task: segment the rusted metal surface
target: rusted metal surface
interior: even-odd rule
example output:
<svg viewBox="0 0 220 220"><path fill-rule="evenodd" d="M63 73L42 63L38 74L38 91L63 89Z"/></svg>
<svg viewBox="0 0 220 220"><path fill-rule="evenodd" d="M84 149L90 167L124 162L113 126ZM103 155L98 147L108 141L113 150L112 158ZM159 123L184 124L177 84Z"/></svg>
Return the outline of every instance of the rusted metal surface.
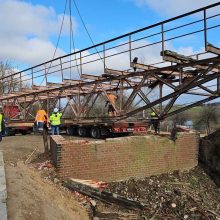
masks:
<svg viewBox="0 0 220 220"><path fill-rule="evenodd" d="M212 35L207 34L212 30L219 31L220 24L217 18L220 14L210 14L212 10L220 8L220 3L217 3L138 30L81 50L49 61L16 73L6 76L0 78L1 83L7 85L14 83L18 83L20 87L13 91L9 90L0 96L0 101L1 105L16 105L19 107L22 117L26 120L33 117L30 110L35 103L42 105L46 102L46 108L49 112L49 104L55 106L59 103L66 103L63 108L64 114L69 106L72 116L68 120L84 124L88 121L95 123L105 121L109 123L123 120L129 117L139 114L143 111L149 109L155 112L160 119L167 117L208 101L216 99L220 96L219 71L220 59L219 54L220 49L207 42L212 41ZM171 42L195 34L201 34L203 37L198 37L198 41L204 42L205 48L203 52L186 56L176 53L175 51L167 50L167 42ZM146 60L145 62L132 62L132 58L137 56L138 51L147 49L157 45L163 50L157 53L162 62L151 63ZM177 110L171 109L182 94L195 95L202 97L199 101L195 101ZM109 92L116 94L118 97L117 104L111 103L117 113L117 117L110 117L106 115L107 110L104 106L105 102L110 101L107 94ZM204 84L216 80L216 85L210 89ZM95 117L91 114L95 112L98 104L102 109L101 113L97 113ZM192 27L185 33L179 34L181 29L185 27ZM31 88L22 88L23 82L27 82L31 84ZM124 69L120 68L121 59L127 59L126 64L124 61ZM193 30L194 25L203 25L202 29ZM183 18L188 18L187 23L177 24ZM194 14L203 13L202 19L198 19ZM157 37L161 40L148 41L152 37ZM115 60L112 67L110 61L113 57ZM78 71L79 77L71 78ZM172 21L178 21L174 26ZM92 64L91 70L87 67ZM155 33L157 27L160 31ZM169 88L169 94L167 94L167 88ZM168 28L170 24L172 27ZM118 63L118 70L116 67Z"/></svg>

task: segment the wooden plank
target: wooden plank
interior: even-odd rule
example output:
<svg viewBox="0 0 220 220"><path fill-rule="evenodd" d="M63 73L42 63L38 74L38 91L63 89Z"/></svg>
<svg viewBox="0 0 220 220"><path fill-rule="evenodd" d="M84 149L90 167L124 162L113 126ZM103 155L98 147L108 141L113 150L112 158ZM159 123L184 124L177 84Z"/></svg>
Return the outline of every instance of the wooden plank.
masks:
<svg viewBox="0 0 220 220"><path fill-rule="evenodd" d="M27 93L35 91L39 91L38 90L34 90L30 88L22 88L21 91Z"/></svg>
<svg viewBox="0 0 220 220"><path fill-rule="evenodd" d="M52 88L56 87L59 87L64 85L64 83L57 83L51 82L47 82L46 86L47 85L49 87L54 87Z"/></svg>
<svg viewBox="0 0 220 220"><path fill-rule="evenodd" d="M149 65L139 63L135 63L131 62L130 65L132 68L136 68L145 70L149 70L158 69L156 67Z"/></svg>
<svg viewBox="0 0 220 220"><path fill-rule="evenodd" d="M40 86L34 85L33 84L32 89L40 91L38 90L45 90L49 88L46 86Z"/></svg>
<svg viewBox="0 0 220 220"><path fill-rule="evenodd" d="M11 97L16 97L16 94L9 93L11 94L4 94L0 96L4 98Z"/></svg>
<svg viewBox="0 0 220 220"><path fill-rule="evenodd" d="M105 68L105 74L114 75L118 76L127 75L131 73L131 72L122 71L111 69ZM136 78L141 79L144 77L140 76L130 76L130 78Z"/></svg>
<svg viewBox="0 0 220 220"><path fill-rule="evenodd" d="M167 50L163 52L165 53L164 54L163 59L166 61L172 62L180 64L184 63L188 63L192 62L192 65L194 67L202 70L206 70L208 66L208 64L206 65L194 65L193 62L197 61L196 60L190 57L185 56L172 51ZM217 68L213 68L212 72L214 72L218 73L218 69ZM185 74L187 74L186 72ZM184 75L184 72L183 73Z"/></svg>
<svg viewBox="0 0 220 220"><path fill-rule="evenodd" d="M27 94L29 93L21 91L17 91L15 92L10 92L10 95L20 95Z"/></svg>
<svg viewBox="0 0 220 220"><path fill-rule="evenodd" d="M104 72L108 74L115 75L127 75L127 73L126 72L117 70L105 68Z"/></svg>
<svg viewBox="0 0 220 220"><path fill-rule="evenodd" d="M107 183L102 181L86 180L71 178L72 181L87 185L88 186L98 189L107 187L108 184Z"/></svg>
<svg viewBox="0 0 220 220"><path fill-rule="evenodd" d="M182 62L181 60L173 57L164 56L164 60L171 62L175 62L176 63L181 64ZM205 70L209 67L208 66L200 65L195 65L192 63L191 67L192 66L198 69L203 70ZM217 68L213 68L212 72L218 73L218 69ZM187 73L188 72L184 73L183 71L183 75L186 75ZM186 62L186 61L182 61L184 62Z"/></svg>
<svg viewBox="0 0 220 220"><path fill-rule="evenodd" d="M217 55L220 55L220 48L216 47L213 45L208 43L206 47L206 51L209 52L213 53Z"/></svg>
<svg viewBox="0 0 220 220"><path fill-rule="evenodd" d="M108 204L116 204L132 210L139 210L144 208L144 204L140 203L140 202L125 198L117 194L105 191L106 190L100 191L98 189L91 186L85 184L74 179L70 179L66 181L65 181L63 185L71 190L76 191L82 194L99 200Z"/></svg>
<svg viewBox="0 0 220 220"><path fill-rule="evenodd" d="M171 60L175 60L176 61L171 61L169 62L184 63L194 62L197 60L192 58L191 57L176 53L176 52L169 50L164 50L166 51L161 51L161 56L163 56L164 60L167 61Z"/></svg>
<svg viewBox="0 0 220 220"><path fill-rule="evenodd" d="M63 82L65 85L68 84L75 84L73 85L78 84L83 82L85 81L79 80L74 80L68 79L64 79Z"/></svg>
<svg viewBox="0 0 220 220"><path fill-rule="evenodd" d="M184 62L183 61L177 58L164 55L163 58L164 61L176 63L180 64Z"/></svg>
<svg viewBox="0 0 220 220"><path fill-rule="evenodd" d="M159 69L159 68L149 65L142 64L138 63L130 63L130 66L134 68L134 67L139 69L148 70L155 70ZM171 72L173 71L158 71L159 74L160 72L163 76L164 74L167 75L173 75L177 76L178 75L179 77L179 72L175 71Z"/></svg>
<svg viewBox="0 0 220 220"><path fill-rule="evenodd" d="M103 77L94 75L82 74L81 73L81 78L84 79L96 80L103 79Z"/></svg>

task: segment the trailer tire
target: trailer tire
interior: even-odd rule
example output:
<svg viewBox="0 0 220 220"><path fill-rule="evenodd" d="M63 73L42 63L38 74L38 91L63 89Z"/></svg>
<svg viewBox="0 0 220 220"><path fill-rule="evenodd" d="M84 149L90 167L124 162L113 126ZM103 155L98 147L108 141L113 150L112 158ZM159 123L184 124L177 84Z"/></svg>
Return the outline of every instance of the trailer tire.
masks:
<svg viewBox="0 0 220 220"><path fill-rule="evenodd" d="M6 127L5 129L4 136L10 136L9 132L9 128Z"/></svg>
<svg viewBox="0 0 220 220"><path fill-rule="evenodd" d="M90 131L90 133L91 137L97 139L101 138L101 131L99 127L92 127Z"/></svg>
<svg viewBox="0 0 220 220"><path fill-rule="evenodd" d="M15 132L16 134L15 130L13 130L9 128L5 128L5 132L4 135L7 136L15 136Z"/></svg>
<svg viewBox="0 0 220 220"><path fill-rule="evenodd" d="M85 127L78 127L77 130L78 135L81 137L85 137L87 133L87 131Z"/></svg>
<svg viewBox="0 0 220 220"><path fill-rule="evenodd" d="M20 132L22 135L26 135L27 133L27 131L25 130L20 130Z"/></svg>
<svg viewBox="0 0 220 220"><path fill-rule="evenodd" d="M74 135L74 130L72 126L68 127L66 129L66 134L71 136Z"/></svg>

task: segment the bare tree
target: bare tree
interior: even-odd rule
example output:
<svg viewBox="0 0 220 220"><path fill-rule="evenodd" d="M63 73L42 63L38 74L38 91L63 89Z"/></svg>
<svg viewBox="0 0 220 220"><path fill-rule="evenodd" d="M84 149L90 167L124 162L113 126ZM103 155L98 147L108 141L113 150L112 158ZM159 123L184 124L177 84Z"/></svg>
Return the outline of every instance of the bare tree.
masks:
<svg viewBox="0 0 220 220"><path fill-rule="evenodd" d="M6 76L9 76L15 73L16 72L14 68L7 62L6 63L2 62L0 62L0 79L1 77L0 84L0 94L6 93L10 93L12 91L19 91L17 90L21 87L21 83L19 78L17 77L19 76L14 76L8 77ZM7 77L7 78L3 78L6 77Z"/></svg>
<svg viewBox="0 0 220 220"><path fill-rule="evenodd" d="M218 114L217 109L216 107L211 105L206 105L199 114L197 119L195 123L195 124L197 128L203 126L205 127L206 133L206 134L210 134L211 132L211 124L217 124L218 120Z"/></svg>
<svg viewBox="0 0 220 220"><path fill-rule="evenodd" d="M177 114L171 117L170 120L171 120L174 127L176 127L176 125L184 125L187 120L188 120L188 116L186 112L182 112L182 113Z"/></svg>

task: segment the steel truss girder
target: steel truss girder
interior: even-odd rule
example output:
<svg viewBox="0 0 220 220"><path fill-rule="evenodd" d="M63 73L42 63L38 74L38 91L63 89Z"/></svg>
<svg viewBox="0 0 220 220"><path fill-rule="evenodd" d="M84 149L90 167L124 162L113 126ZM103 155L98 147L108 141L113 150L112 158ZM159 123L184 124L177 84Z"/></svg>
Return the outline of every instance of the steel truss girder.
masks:
<svg viewBox="0 0 220 220"><path fill-rule="evenodd" d="M128 112L128 113L123 115L122 118L124 119L133 115L134 115L139 112L157 105L166 101L170 99L174 99L184 93L193 88L203 84L219 77L219 75L218 73L214 73L205 77L204 75L212 70L212 68L216 67L219 64L215 64L208 67L207 70L204 71L199 75L204 77L203 79L199 80L201 78L198 76L192 80L186 85L183 87L178 89L172 93L154 101L146 105L132 111ZM216 93L216 97L219 97L219 94L217 94ZM214 98L215 96L211 96ZM199 81L196 81L197 80ZM174 105L174 102L173 103Z"/></svg>
<svg viewBox="0 0 220 220"><path fill-rule="evenodd" d="M123 75L114 75L107 78L103 78L96 80L85 82L79 84L63 85L59 87L30 92L23 94L14 95L9 97L1 97L0 102L15 100L19 101L22 98L26 104L28 109L31 105L26 103L32 103L35 98L38 98L39 103L44 100L54 99L65 97L70 105L76 118L80 118L83 111L86 115L90 112L98 97L102 92L107 97L106 91L115 91L123 89L133 89L133 90L125 105L126 109L129 109L129 107L137 95L144 101L146 105L131 111L123 113L117 109L118 115L118 120L121 120L137 113L143 110L150 108L160 117L165 117L165 115L169 115L170 110L179 96L184 93L189 93L189 90L197 86L209 93L211 97L203 100L215 99L214 98L219 96L219 93L217 94L213 91L203 86L204 83L216 78L219 79L219 75L216 71L220 62L220 58L217 57L201 60L194 60L187 63L182 63L170 66L153 69L145 70L141 72L134 72ZM171 72L168 76L172 76L172 71L175 73L185 67L192 66L199 66L203 65L203 70L195 76L190 78L190 80L186 83L182 82L182 78L179 78L180 86L175 86L171 83L176 83L177 79L174 80L170 79L163 79L162 77L164 72ZM158 80L160 85L164 84L175 90L174 92L155 101L151 102L143 92L141 88L146 86L150 86ZM163 111L159 113L155 110L154 106L161 104L168 99L172 99L165 107ZM104 88L102 83L112 83L110 82L116 79L119 83L112 88L108 89ZM75 99L71 99L68 91L72 89L78 89L79 93L71 96L74 97L78 97L78 102L72 103ZM135 76L141 76L141 81L137 82L137 85L133 86L128 79ZM85 99L85 95L87 95L83 105L85 107L82 109L80 98L82 95ZM85 93L82 88L86 87L90 86L89 93ZM91 106L84 110L83 110L92 99L93 96L94 98ZM152 76L156 79L152 83L146 82ZM127 86L120 84L120 82L126 82ZM215 70L213 74L208 74L214 70ZM55 93L58 97L53 97ZM100 89L96 90L99 85ZM78 108L73 107L78 105Z"/></svg>
<svg viewBox="0 0 220 220"><path fill-rule="evenodd" d="M213 96L206 98L196 102L192 104L186 106L179 109L166 114L161 118L164 119L166 118L174 115L180 113L189 109L197 106L210 101L215 99L219 97L220 96Z"/></svg>

